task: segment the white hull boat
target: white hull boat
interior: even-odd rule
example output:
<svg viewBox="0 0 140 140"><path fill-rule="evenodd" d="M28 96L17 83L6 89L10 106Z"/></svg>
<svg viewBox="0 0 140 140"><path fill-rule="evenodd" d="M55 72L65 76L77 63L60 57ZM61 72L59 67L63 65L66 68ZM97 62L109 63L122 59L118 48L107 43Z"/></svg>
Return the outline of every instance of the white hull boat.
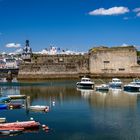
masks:
<svg viewBox="0 0 140 140"><path fill-rule="evenodd" d="M85 77L81 79L81 81L76 83L77 88L86 89L93 89L94 87L94 82L92 82L90 78L85 78Z"/></svg>
<svg viewBox="0 0 140 140"><path fill-rule="evenodd" d="M39 111L43 111L48 112L49 110L49 106L37 105L33 105L35 106L30 106L29 108L30 110Z"/></svg>

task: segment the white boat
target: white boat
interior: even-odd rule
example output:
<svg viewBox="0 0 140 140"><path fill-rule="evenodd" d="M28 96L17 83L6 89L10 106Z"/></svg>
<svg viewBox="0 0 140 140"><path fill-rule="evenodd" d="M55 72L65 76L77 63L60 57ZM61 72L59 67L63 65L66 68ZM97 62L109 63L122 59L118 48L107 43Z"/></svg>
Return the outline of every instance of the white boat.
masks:
<svg viewBox="0 0 140 140"><path fill-rule="evenodd" d="M94 87L94 82L92 82L90 78L85 78L85 77L81 79L81 81L76 83L77 88L88 89L93 89Z"/></svg>
<svg viewBox="0 0 140 140"><path fill-rule="evenodd" d="M26 97L26 95L18 95L14 94L16 95L8 95L6 96L12 99L25 99Z"/></svg>
<svg viewBox="0 0 140 140"><path fill-rule="evenodd" d="M140 92L140 79L133 79L133 82L128 83L130 84L124 85L124 91L131 92Z"/></svg>
<svg viewBox="0 0 140 140"><path fill-rule="evenodd" d="M30 111L31 110L38 111L43 111L48 112L49 110L49 106L39 105L35 105L33 106L29 106Z"/></svg>
<svg viewBox="0 0 140 140"><path fill-rule="evenodd" d="M98 86L95 86L95 90L98 91L106 92L109 91L109 85L106 84L102 84Z"/></svg>
<svg viewBox="0 0 140 140"><path fill-rule="evenodd" d="M109 83L109 87L112 88L121 88L122 86L122 81L121 80L117 78L113 78L111 83L110 81Z"/></svg>
<svg viewBox="0 0 140 140"><path fill-rule="evenodd" d="M5 123L6 122L6 118L0 118L0 123Z"/></svg>

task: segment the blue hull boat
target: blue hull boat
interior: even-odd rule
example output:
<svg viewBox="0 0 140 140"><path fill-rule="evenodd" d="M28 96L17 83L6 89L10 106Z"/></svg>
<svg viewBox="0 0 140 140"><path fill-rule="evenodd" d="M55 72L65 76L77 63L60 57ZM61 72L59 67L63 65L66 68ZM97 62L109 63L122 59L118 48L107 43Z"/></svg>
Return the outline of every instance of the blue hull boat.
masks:
<svg viewBox="0 0 140 140"><path fill-rule="evenodd" d="M0 104L0 110L7 109L8 107L8 105L4 104Z"/></svg>
<svg viewBox="0 0 140 140"><path fill-rule="evenodd" d="M0 103L7 103L11 101L11 98L7 97L0 97Z"/></svg>

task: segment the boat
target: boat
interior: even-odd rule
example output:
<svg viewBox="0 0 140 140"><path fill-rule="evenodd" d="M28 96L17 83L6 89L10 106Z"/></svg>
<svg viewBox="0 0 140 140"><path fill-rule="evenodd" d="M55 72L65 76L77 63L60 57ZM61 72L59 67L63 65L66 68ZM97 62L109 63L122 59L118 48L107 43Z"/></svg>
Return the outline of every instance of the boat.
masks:
<svg viewBox="0 0 140 140"><path fill-rule="evenodd" d="M95 86L95 89L96 91L107 92L109 91L109 85L105 84L102 84L98 86Z"/></svg>
<svg viewBox="0 0 140 140"><path fill-rule="evenodd" d="M7 95L7 97L9 97L11 99L25 99L26 97L26 95Z"/></svg>
<svg viewBox="0 0 140 140"><path fill-rule="evenodd" d="M0 135L14 135L22 133L24 130L24 128L14 128L16 127L10 128L11 127L7 128L0 128Z"/></svg>
<svg viewBox="0 0 140 140"><path fill-rule="evenodd" d="M18 109L22 108L23 105L20 103L9 103L8 106L9 109Z"/></svg>
<svg viewBox="0 0 140 140"><path fill-rule="evenodd" d="M29 106L30 111L31 110L38 111L43 111L48 112L49 110L49 106L39 105L35 105L33 106Z"/></svg>
<svg viewBox="0 0 140 140"><path fill-rule="evenodd" d="M0 97L0 103L7 103L11 101L11 98L7 97Z"/></svg>
<svg viewBox="0 0 140 140"><path fill-rule="evenodd" d="M83 77L82 79L81 77L81 81L76 83L77 88L86 89L93 89L94 87L94 82L92 82L90 78Z"/></svg>
<svg viewBox="0 0 140 140"><path fill-rule="evenodd" d="M4 117L5 118L0 118L0 123L5 123L6 122L6 118Z"/></svg>
<svg viewBox="0 0 140 140"><path fill-rule="evenodd" d="M131 92L140 92L140 79L133 79L133 81L126 85L124 85L124 89L123 87L124 91Z"/></svg>
<svg viewBox="0 0 140 140"><path fill-rule="evenodd" d="M0 110L7 109L8 109L8 105L6 104L0 104Z"/></svg>
<svg viewBox="0 0 140 140"><path fill-rule="evenodd" d="M122 83L120 79L116 78L113 78L111 82L109 82L109 87L112 88L121 88L122 87Z"/></svg>
<svg viewBox="0 0 140 140"><path fill-rule="evenodd" d="M40 124L39 122L33 121L21 121L23 122L18 122L6 123L0 124L0 129L8 128L6 129L10 128L8 129L13 128L19 128L30 129L39 128Z"/></svg>

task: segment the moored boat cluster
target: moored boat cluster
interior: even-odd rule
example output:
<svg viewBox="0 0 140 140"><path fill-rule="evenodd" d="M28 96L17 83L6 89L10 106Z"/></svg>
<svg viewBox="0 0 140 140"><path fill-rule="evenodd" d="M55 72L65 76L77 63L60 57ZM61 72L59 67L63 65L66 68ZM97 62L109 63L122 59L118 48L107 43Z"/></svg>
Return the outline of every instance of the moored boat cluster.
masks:
<svg viewBox="0 0 140 140"><path fill-rule="evenodd" d="M110 88L111 89L122 89L123 91L130 92L140 92L140 80L138 79L133 79L133 82L131 82L128 84L124 85L122 81L121 80L117 78L113 78L111 82L102 84L100 85L94 85L96 84L92 81L91 80L90 78L83 77L80 82L77 82L76 85L78 89L92 89L96 91L99 91L103 92L101 91L108 92Z"/></svg>
<svg viewBox="0 0 140 140"><path fill-rule="evenodd" d="M48 126L44 125L41 126L40 122L37 122L32 119L31 117L29 121L19 121L11 122L7 122L6 117L1 117L0 120L0 137L1 135L8 136L12 136L20 134L26 132L38 131L41 127L47 132L48 132L49 128ZM0 110L8 110L6 111L13 109L21 109L21 108L30 110L31 111L35 111L48 112L49 110L49 106L43 105L38 105L26 106L25 108L25 105L21 103L18 103L14 102L15 100L20 99L26 100L31 97L28 96L27 98L26 95L6 95L8 96L4 96L0 97Z"/></svg>

